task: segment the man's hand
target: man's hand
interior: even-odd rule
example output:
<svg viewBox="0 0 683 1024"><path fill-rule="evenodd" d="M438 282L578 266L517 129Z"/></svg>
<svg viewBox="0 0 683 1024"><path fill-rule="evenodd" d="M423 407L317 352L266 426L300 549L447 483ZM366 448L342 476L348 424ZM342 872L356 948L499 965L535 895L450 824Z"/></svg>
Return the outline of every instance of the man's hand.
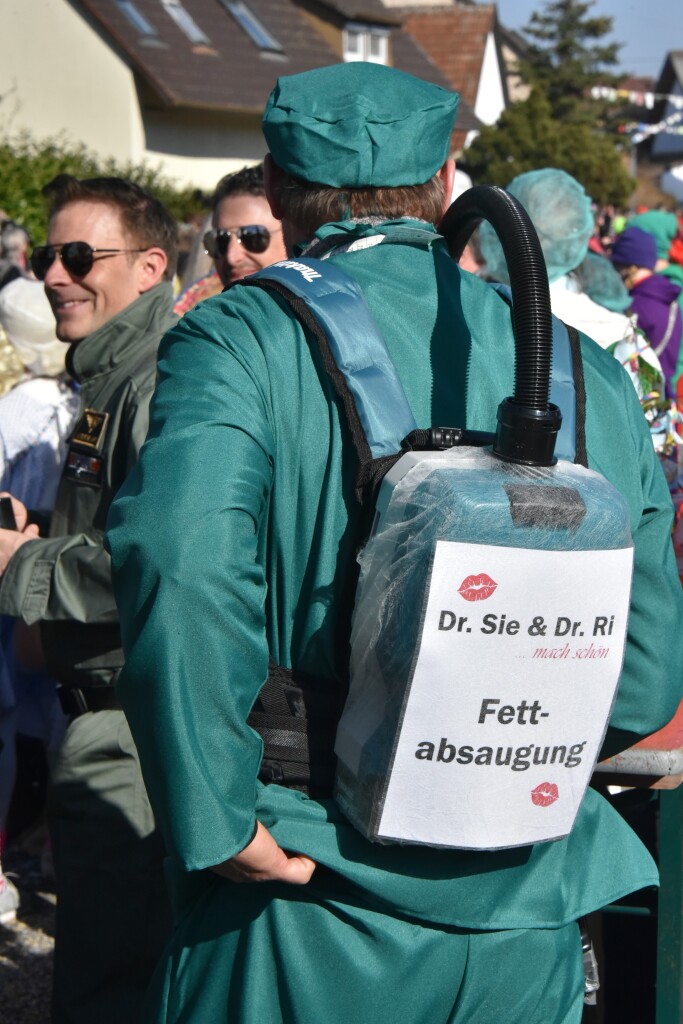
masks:
<svg viewBox="0 0 683 1024"><path fill-rule="evenodd" d="M5 492L1 492L0 497L11 497L13 511L18 530L10 530L0 529L0 576L4 573L10 560L18 548L28 541L39 537L39 530L35 524L28 525L28 512L24 505L17 499Z"/></svg>
<svg viewBox="0 0 683 1024"><path fill-rule="evenodd" d="M303 885L308 883L316 867L315 861L305 855L288 853L280 848L266 828L259 822L257 826L257 832L252 842L233 858L210 868L214 872L239 883L267 881L280 881L297 885Z"/></svg>
<svg viewBox="0 0 683 1024"><path fill-rule="evenodd" d="M28 520L28 512L24 504L18 499L14 497L8 492L0 492L0 498L8 498L11 502L17 531L21 534L27 526Z"/></svg>

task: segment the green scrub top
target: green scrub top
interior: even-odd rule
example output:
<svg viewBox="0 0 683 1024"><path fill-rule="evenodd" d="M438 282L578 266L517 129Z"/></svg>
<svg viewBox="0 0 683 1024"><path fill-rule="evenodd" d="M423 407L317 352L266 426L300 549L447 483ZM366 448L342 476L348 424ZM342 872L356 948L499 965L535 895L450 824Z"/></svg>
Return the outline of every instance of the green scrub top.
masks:
<svg viewBox="0 0 683 1024"><path fill-rule="evenodd" d="M334 684L342 670L335 655L345 576L357 543L358 513L353 494L355 463L344 420L332 387L303 331L279 298L239 284L190 311L162 342L150 431L139 461L112 508L108 533L127 661L118 687L141 757L150 797L176 872L178 899L191 905L213 877L199 872L238 853L250 840L258 817L284 848L304 852L333 870L365 904L393 914L468 928L557 927L658 879L655 865L637 838L601 796L589 788L572 834L564 840L511 850L483 853L371 844L352 828L331 801L317 801L278 786L257 783L262 741L245 722L272 660ZM390 351L418 426L445 424L491 431L500 399L513 390L514 348L509 306L487 284L458 268L436 236L432 244L366 245L330 258L359 282ZM616 750L670 720L680 699L683 657L682 598L671 546L671 502L633 386L617 361L582 336L587 401L586 430L589 464L615 484L627 500L635 546L634 583L625 661L609 739ZM326 225L318 235L347 234L349 242L394 231L394 226Z"/></svg>

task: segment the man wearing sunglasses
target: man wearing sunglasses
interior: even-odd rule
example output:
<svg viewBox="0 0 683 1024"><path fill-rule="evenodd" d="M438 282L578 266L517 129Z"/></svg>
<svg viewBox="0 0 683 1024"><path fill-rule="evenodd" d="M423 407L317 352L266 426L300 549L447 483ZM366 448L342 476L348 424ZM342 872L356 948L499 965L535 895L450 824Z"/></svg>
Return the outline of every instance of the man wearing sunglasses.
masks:
<svg viewBox="0 0 683 1024"><path fill-rule="evenodd" d="M137 1019L141 997L169 927L170 916L162 874L162 846L145 793L134 745L114 689L123 661L118 618L112 590L109 557L102 544L108 506L135 461L147 430L148 407L156 372L156 352L161 335L175 322L171 284L177 253L175 221L159 201L134 184L115 178L76 179L62 174L43 190L50 206L47 244L34 248L30 266L43 284L55 317L57 336L69 346L65 363L80 392L80 411L70 443L48 535L40 538L21 503L13 502L18 531L0 530L0 612L21 618L38 633L46 667L58 681L60 699L70 721L52 776L48 807L58 894L54 977L53 1024L116 1024Z"/></svg>
<svg viewBox="0 0 683 1024"><path fill-rule="evenodd" d="M436 230L453 189L454 163L448 156L458 96L386 66L355 61L279 78L264 111L266 190L274 215L281 218L291 259L283 270L295 295L292 305L247 279L189 312L164 341L147 443L108 517L115 585L125 629L126 661L118 689L138 745L148 789L170 856L179 912L176 928L152 985L144 1024L311 1024L419 1024L580 1024L585 978L577 918L653 881L657 870L642 844L601 796L590 789L570 836L521 848L478 851L372 843L351 825L332 798L334 725L347 683L355 556L363 536L353 422L324 367L334 340L355 335L354 306L343 303L336 329L315 331L292 314L311 281L323 291L338 270L354 279L382 335L417 425L455 424L493 431L499 402L513 385L515 347L509 305L491 286L459 268ZM672 717L681 696L683 600L670 541L671 502L633 386L615 359L582 336L588 458L622 491L634 525L635 564L629 635L612 725L633 734L658 728ZM363 351L353 368L362 384L376 370ZM377 769L359 739L358 758L370 775ZM474 663L472 685L491 685ZM467 786L453 764L452 786Z"/></svg>
<svg viewBox="0 0 683 1024"><path fill-rule="evenodd" d="M263 180L263 165L259 164L225 176L218 184L214 193L212 227L204 236L205 250L212 258L221 281L225 287L287 256L283 240L281 223L273 216L265 196Z"/></svg>

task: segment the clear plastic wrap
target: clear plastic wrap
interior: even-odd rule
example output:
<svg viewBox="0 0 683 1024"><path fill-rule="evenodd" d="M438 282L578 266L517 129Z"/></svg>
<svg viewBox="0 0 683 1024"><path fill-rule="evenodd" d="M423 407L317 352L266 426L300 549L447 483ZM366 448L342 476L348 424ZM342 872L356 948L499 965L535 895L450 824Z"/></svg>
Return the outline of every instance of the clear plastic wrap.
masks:
<svg viewBox="0 0 683 1024"><path fill-rule="evenodd" d="M525 467L503 462L482 448L453 449L447 452L411 453L400 460L383 483L378 503L378 525L359 557L361 569L353 620L350 690L337 735L336 799L349 819L370 839L458 846L457 827L441 841L438 831L426 830L432 839L420 838L420 823L407 824L405 834L382 836L381 820L420 649L437 542L479 545L490 555L490 547L529 550L538 564L539 552L625 552L628 565L625 594L618 595L622 630L625 636L630 576L631 540L627 508L620 494L599 474L563 461L550 468ZM592 746L597 748L604 733L623 658L623 642L609 653L611 680L594 713L603 717ZM540 608L562 609L563 579L539 579L528 580ZM445 723L458 717L458 679L445 707L440 696L432 709L437 738L448 733ZM522 621L514 635L504 638L511 652L533 649L528 657L535 657L533 627ZM484 601L485 580L474 579L474 590L464 611L477 610L477 632L483 632L480 610L494 605ZM591 772L586 764L572 781L575 813ZM516 845L483 836L482 848ZM519 580L520 593L524 598L525 580ZM452 810L442 807L445 821ZM409 788L413 783L405 777L402 784ZM457 780L468 778L461 768ZM426 775L414 785L425 786ZM406 816L412 815L407 798Z"/></svg>

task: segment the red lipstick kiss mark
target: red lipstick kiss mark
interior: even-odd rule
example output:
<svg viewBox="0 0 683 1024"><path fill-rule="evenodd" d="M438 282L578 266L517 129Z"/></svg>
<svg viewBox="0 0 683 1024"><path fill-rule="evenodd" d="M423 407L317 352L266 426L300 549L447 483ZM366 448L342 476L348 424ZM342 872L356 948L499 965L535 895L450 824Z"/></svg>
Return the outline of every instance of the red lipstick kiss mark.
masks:
<svg viewBox="0 0 683 1024"><path fill-rule="evenodd" d="M478 601L487 599L494 593L498 584L485 573L481 573L474 575L470 575L465 578L459 587L458 591L463 598L468 601Z"/></svg>
<svg viewBox="0 0 683 1024"><path fill-rule="evenodd" d="M559 793L557 785L546 782L540 784L531 791L531 798L533 803L538 806L547 807L556 801L559 797Z"/></svg>

